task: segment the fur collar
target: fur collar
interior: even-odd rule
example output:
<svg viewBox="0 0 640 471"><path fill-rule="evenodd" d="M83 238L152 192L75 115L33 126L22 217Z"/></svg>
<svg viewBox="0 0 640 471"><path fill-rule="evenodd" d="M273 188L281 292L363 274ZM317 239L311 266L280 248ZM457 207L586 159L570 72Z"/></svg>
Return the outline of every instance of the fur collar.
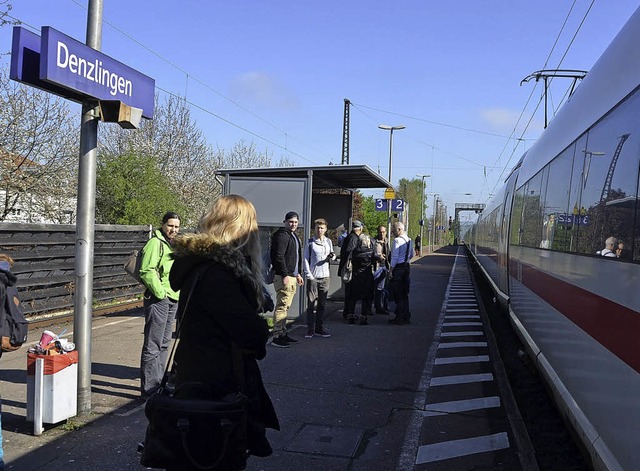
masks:
<svg viewBox="0 0 640 471"><path fill-rule="evenodd" d="M184 262L188 265L195 265L204 262L211 262L215 264L220 265L231 271L235 276L251 287L254 292L258 293L262 293L262 284L260 280L256 279L250 268L246 258L242 252L236 248L230 246L221 242L213 235L204 233L196 234L182 234L174 239L173 250L173 254L176 264L180 265Z"/></svg>

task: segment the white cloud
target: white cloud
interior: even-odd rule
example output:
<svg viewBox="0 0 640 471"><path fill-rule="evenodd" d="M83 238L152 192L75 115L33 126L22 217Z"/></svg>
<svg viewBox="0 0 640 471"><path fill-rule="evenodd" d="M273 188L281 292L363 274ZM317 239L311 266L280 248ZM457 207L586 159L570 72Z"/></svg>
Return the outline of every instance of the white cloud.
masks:
<svg viewBox="0 0 640 471"><path fill-rule="evenodd" d="M255 71L246 73L234 79L231 89L233 95L249 106L253 103L283 110L292 110L298 108L298 101L293 92L283 83L274 77L262 72Z"/></svg>
<svg viewBox="0 0 640 471"><path fill-rule="evenodd" d="M495 108L491 109L480 110L480 115L484 121L486 121L490 125L492 129L496 129L502 131L511 131L518 119L520 112L517 112L505 109Z"/></svg>

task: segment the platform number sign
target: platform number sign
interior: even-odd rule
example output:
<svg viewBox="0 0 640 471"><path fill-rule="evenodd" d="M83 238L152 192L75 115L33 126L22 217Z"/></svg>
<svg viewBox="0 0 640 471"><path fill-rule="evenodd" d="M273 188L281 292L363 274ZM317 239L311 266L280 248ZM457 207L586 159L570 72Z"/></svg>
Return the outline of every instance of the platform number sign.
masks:
<svg viewBox="0 0 640 471"><path fill-rule="evenodd" d="M375 210L378 211L387 211L388 209L388 200L384 199L375 199Z"/></svg>
<svg viewBox="0 0 640 471"><path fill-rule="evenodd" d="M405 209L405 201L401 199L395 199L391 200L391 209L392 211L403 212Z"/></svg>

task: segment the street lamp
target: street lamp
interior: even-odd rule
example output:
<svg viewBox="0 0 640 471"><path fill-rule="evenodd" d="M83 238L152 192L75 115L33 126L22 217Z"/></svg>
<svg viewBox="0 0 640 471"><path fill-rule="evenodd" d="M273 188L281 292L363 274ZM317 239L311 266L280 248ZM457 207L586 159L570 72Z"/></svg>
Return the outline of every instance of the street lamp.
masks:
<svg viewBox="0 0 640 471"><path fill-rule="evenodd" d="M392 158L393 138L393 134L394 130L400 130L405 129L406 126L402 125L392 126L382 124L378 125L379 129L386 130L390 131L390 135L389 158L389 170L388 174L389 174L388 180L392 185Z"/></svg>
<svg viewBox="0 0 640 471"><path fill-rule="evenodd" d="M425 216L424 206L425 198L426 186L425 179L432 176L428 174L418 174L415 176L422 177L422 190L421 205L421 209L420 234L420 251L419 255L422 256L422 249L424 244L423 235L423 231Z"/></svg>
<svg viewBox="0 0 640 471"><path fill-rule="evenodd" d="M430 233L430 250L432 254L434 250L434 249L436 234L436 227L437 205L437 197L440 195L437 193L429 193L434 197L433 214L432 229Z"/></svg>
<svg viewBox="0 0 640 471"><path fill-rule="evenodd" d="M379 129L386 130L390 131L389 159L389 175L388 180L391 185L393 185L392 180L392 160L393 138L393 131L405 129L404 125L391 126L382 124L378 125ZM387 231L388 237L391 237L391 203L389 200L388 209L388 226Z"/></svg>

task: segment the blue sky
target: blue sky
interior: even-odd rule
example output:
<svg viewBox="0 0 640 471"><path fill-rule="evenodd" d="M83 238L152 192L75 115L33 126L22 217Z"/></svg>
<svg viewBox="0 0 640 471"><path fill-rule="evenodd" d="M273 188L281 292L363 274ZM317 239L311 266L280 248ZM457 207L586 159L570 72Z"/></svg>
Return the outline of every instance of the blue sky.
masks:
<svg viewBox="0 0 640 471"><path fill-rule="evenodd" d="M229 150L237 141L255 142L257 147L305 166L341 162L344 98L351 100L350 163L367 165L388 177L389 132L378 129L378 124L405 125L406 129L394 133L393 182L427 173L427 193L437 192L452 211L456 202L486 202L498 182L543 130L543 108L534 111L541 96L541 83L519 83L532 72L545 68L589 69L639 5L637 0L568 0L460 0L453 2L426 0L382 1L378 0L272 1L156 1L104 0L102 52L154 78L161 95L170 91L194 103L193 116L212 145ZM49 25L78 40L85 42L88 0L13 0L12 15L33 31ZM567 79L553 82L549 105L556 108L569 84ZM10 51L11 29L0 28L1 52ZM382 198L382 190L368 193Z"/></svg>

